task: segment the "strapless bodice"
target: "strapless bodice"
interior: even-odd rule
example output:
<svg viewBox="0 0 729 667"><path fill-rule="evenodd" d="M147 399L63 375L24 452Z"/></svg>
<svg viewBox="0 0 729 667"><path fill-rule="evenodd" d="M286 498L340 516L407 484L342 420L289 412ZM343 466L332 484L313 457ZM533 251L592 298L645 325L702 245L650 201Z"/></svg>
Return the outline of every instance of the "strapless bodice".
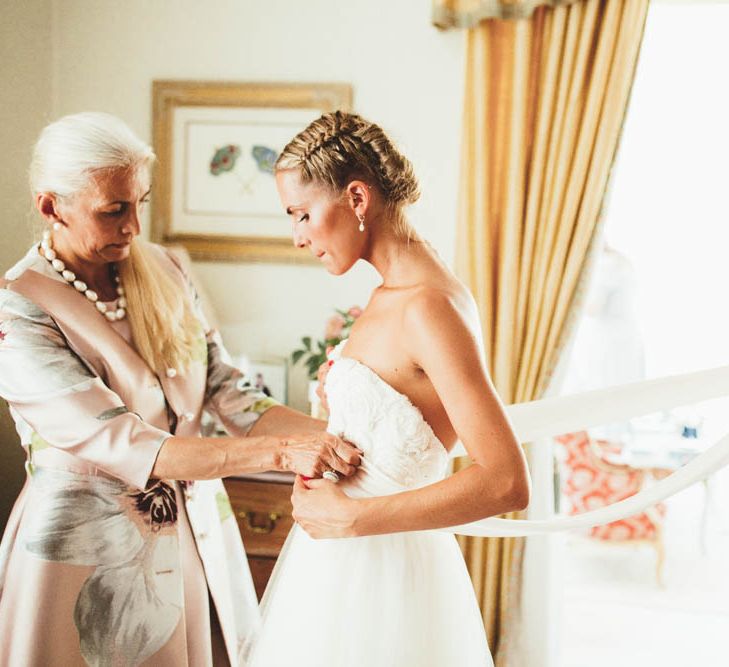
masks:
<svg viewBox="0 0 729 667"><path fill-rule="evenodd" d="M422 486L438 481L445 476L448 462L447 452L417 407L404 395L397 391L366 365L354 359L341 355L345 340L329 354L333 363L328 373L325 386L330 413L328 432L341 435L358 446L364 453L362 464L356 475L339 483L347 494L353 497L384 495Z"/></svg>

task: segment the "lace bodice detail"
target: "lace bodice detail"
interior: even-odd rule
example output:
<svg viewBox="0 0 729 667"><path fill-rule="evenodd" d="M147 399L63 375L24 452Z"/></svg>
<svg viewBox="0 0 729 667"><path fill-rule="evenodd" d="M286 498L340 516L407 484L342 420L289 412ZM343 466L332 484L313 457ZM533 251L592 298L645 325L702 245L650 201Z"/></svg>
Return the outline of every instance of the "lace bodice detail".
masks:
<svg viewBox="0 0 729 667"><path fill-rule="evenodd" d="M416 406L404 395L395 390L367 366L354 359L341 356L345 340L330 353L330 359L334 362L327 375L326 390L330 413L328 429L332 434L343 435L364 451L363 463L357 475L346 484L360 487L363 495L396 492L405 488L415 488L438 481L445 476L448 459L447 452Z"/></svg>

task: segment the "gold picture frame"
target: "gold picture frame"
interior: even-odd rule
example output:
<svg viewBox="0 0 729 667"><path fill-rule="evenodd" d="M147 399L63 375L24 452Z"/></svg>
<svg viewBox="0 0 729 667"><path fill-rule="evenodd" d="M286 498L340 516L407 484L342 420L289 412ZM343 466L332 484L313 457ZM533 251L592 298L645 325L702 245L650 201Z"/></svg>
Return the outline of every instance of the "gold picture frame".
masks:
<svg viewBox="0 0 729 667"><path fill-rule="evenodd" d="M279 204L273 205L272 157L284 147L274 144L289 139L321 113L337 109L350 110L352 102L351 85L338 83L248 83L169 80L153 81L153 145L158 159L151 210L151 237L156 243L184 245L193 259L309 263L314 259L292 246L288 221ZM244 140L238 143L225 143L232 136ZM251 144L260 136L262 145ZM271 230L262 231L267 224Z"/></svg>

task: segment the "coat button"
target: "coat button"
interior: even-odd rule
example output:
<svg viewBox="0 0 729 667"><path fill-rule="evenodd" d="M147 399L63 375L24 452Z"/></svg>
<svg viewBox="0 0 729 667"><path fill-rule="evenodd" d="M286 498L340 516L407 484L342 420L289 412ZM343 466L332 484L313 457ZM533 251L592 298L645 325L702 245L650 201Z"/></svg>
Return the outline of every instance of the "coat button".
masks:
<svg viewBox="0 0 729 667"><path fill-rule="evenodd" d="M174 368L169 368L166 370L166 374L168 378L174 378L177 374L177 370Z"/></svg>

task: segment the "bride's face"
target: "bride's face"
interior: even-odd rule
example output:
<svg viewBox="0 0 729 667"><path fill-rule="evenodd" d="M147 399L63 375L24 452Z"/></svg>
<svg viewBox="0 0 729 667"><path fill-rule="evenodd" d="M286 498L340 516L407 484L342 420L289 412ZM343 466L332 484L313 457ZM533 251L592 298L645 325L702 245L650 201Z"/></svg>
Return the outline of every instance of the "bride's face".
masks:
<svg viewBox="0 0 729 667"><path fill-rule="evenodd" d="M276 182L281 201L292 222L293 241L296 247L305 248L321 261L327 270L334 275L341 275L350 269L364 251L367 234L358 231L359 223L354 210L355 203L348 196L336 197L326 187L316 183L301 183L298 170L283 170L276 173Z"/></svg>

